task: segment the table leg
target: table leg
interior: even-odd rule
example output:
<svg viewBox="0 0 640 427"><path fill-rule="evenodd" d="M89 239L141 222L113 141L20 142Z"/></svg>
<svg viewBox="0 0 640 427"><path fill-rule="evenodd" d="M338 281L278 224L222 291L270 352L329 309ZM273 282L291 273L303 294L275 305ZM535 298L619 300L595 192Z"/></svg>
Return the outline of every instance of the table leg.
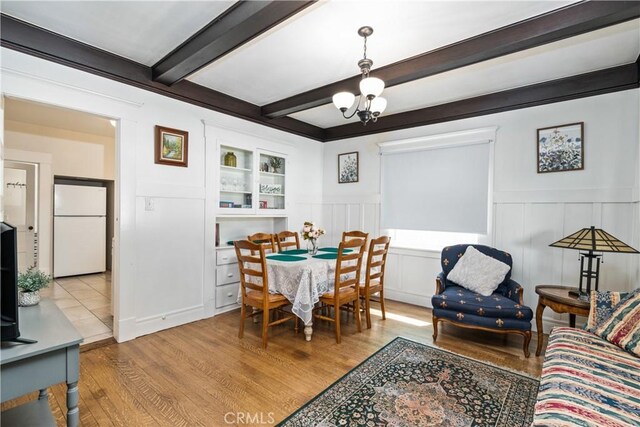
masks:
<svg viewBox="0 0 640 427"><path fill-rule="evenodd" d="M543 342L543 324L542 319L544 310L546 306L539 302L537 307L536 314L537 336L537 343L536 356L540 356L542 348Z"/></svg>
<svg viewBox="0 0 640 427"><path fill-rule="evenodd" d="M576 315L570 313L569 316L570 323L570 327L575 328L576 320Z"/></svg>
<svg viewBox="0 0 640 427"><path fill-rule="evenodd" d="M309 325L305 325L304 330L305 337L306 341L311 341L312 333L313 333L312 324L307 324Z"/></svg>
<svg viewBox="0 0 640 427"><path fill-rule="evenodd" d="M75 427L79 426L79 414L78 403L79 399L78 388L78 382L71 383L67 383L67 427Z"/></svg>

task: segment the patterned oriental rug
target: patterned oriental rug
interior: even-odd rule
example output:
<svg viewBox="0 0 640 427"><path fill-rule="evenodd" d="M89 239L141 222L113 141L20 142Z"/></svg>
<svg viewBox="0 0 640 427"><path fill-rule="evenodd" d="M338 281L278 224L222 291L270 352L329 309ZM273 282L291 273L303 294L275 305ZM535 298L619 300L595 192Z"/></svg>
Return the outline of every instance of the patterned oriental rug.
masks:
<svg viewBox="0 0 640 427"><path fill-rule="evenodd" d="M406 339L398 337L367 359L282 422L279 426L443 426L451 427L474 426L502 426L506 427L529 426L532 421L539 383L536 379Z"/></svg>

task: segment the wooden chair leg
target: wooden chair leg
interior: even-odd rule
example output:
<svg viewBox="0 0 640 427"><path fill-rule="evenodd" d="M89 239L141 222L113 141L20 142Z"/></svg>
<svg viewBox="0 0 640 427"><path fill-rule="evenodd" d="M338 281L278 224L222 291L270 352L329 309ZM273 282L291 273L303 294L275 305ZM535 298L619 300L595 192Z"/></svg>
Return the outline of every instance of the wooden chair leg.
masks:
<svg viewBox="0 0 640 427"><path fill-rule="evenodd" d="M362 332L361 318L360 313L360 302L359 298L356 298L355 303L354 301L355 309L354 311L355 315L357 328L358 332Z"/></svg>
<svg viewBox="0 0 640 427"><path fill-rule="evenodd" d="M294 330L296 334L299 332L299 318L296 316L295 315L294 322Z"/></svg>
<svg viewBox="0 0 640 427"><path fill-rule="evenodd" d="M341 341L340 330L340 311L339 306L336 306L335 310L335 327L336 341L339 345Z"/></svg>
<svg viewBox="0 0 640 427"><path fill-rule="evenodd" d="M432 336L434 342L436 341L438 334L438 318L434 316L432 317L433 329L434 331Z"/></svg>
<svg viewBox="0 0 640 427"><path fill-rule="evenodd" d="M241 316L239 333L238 337L242 339L243 337L244 330L244 326L246 314L246 307L244 303L242 303L241 308Z"/></svg>
<svg viewBox="0 0 640 427"><path fill-rule="evenodd" d="M386 320L385 307L384 294L384 290L381 290L379 293L380 301L382 316L382 320Z"/></svg>
<svg viewBox="0 0 640 427"><path fill-rule="evenodd" d="M369 329L371 329L371 324L370 305L370 295L366 294L368 295L365 295L365 311L367 327Z"/></svg>
<svg viewBox="0 0 640 427"><path fill-rule="evenodd" d="M263 349L266 349L267 347L268 334L269 320L270 311L268 307L264 307L263 312L262 338L262 345Z"/></svg>
<svg viewBox="0 0 640 427"><path fill-rule="evenodd" d="M523 348L524 354L526 358L529 358L530 355L529 350L529 346L531 339L531 335L532 337L531 331L526 331L524 337L524 343Z"/></svg>

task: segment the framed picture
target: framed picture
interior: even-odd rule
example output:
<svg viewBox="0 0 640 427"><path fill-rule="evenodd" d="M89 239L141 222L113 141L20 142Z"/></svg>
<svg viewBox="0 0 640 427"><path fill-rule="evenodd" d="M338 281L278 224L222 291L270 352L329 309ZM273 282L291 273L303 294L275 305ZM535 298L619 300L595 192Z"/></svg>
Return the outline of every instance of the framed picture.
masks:
<svg viewBox="0 0 640 427"><path fill-rule="evenodd" d="M538 173L542 173L581 170L584 169L584 122L561 125L547 128L537 129L537 143Z"/></svg>
<svg viewBox="0 0 640 427"><path fill-rule="evenodd" d="M188 132L155 125L155 163L160 164L185 167L188 167Z"/></svg>
<svg viewBox="0 0 640 427"><path fill-rule="evenodd" d="M338 183L354 183L358 182L359 178L359 163L358 152L352 152L348 153L338 154Z"/></svg>

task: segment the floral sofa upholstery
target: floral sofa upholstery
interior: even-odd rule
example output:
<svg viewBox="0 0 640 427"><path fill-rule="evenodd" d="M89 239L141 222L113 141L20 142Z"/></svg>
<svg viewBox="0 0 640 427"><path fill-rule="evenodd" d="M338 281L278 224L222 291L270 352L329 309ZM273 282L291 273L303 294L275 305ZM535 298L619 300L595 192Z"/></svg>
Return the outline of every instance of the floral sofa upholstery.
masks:
<svg viewBox="0 0 640 427"><path fill-rule="evenodd" d="M550 336L543 366L540 388L535 409L533 426L607 426L611 427L640 426L640 358L587 331L565 327L555 327Z"/></svg>
<svg viewBox="0 0 640 427"><path fill-rule="evenodd" d="M459 259L465 252L469 245L464 244L445 247L442 252L441 257L442 272L436 277L436 292L432 299L433 314L434 342L437 338L438 332L438 322L446 322L462 327L486 330L501 333L513 333L523 335L524 339L523 349L525 356L529 357L529 344L531 337L531 320L533 316L533 311L523 304L523 288L515 281L511 279L511 269L507 274L504 280L490 297L485 297L448 281L447 277ZM494 258L512 267L512 259L509 253L487 246L473 244L474 248L486 255Z"/></svg>

